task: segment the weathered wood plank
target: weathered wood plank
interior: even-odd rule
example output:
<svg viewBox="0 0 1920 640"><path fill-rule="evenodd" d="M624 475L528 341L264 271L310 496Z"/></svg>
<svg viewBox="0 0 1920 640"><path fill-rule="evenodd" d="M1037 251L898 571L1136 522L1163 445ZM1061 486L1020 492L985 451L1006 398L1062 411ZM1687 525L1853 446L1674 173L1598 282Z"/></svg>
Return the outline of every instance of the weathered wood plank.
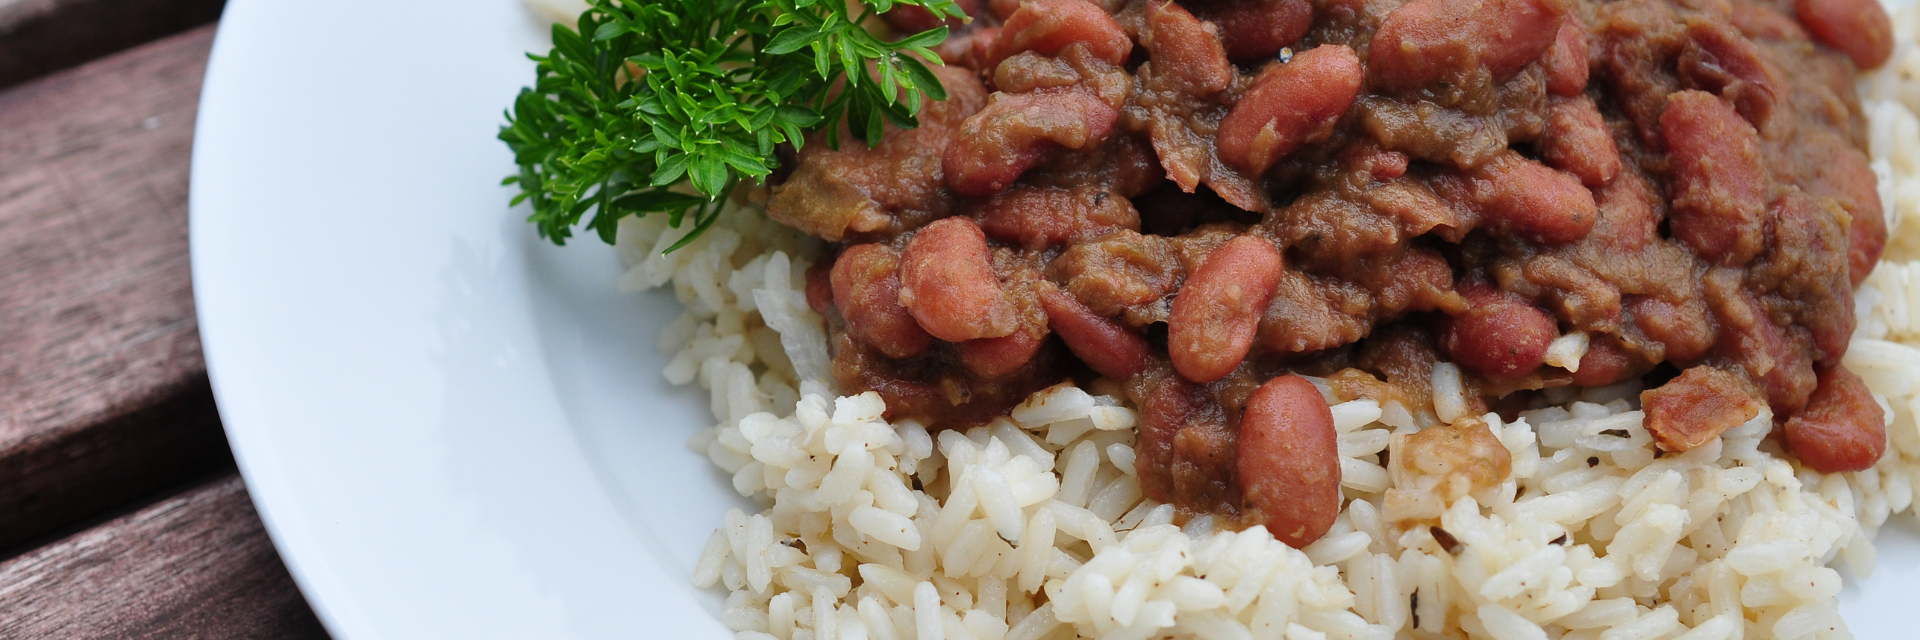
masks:
<svg viewBox="0 0 1920 640"><path fill-rule="evenodd" d="M0 0L0 88L41 76L214 21L219 15L225 0Z"/></svg>
<svg viewBox="0 0 1920 640"><path fill-rule="evenodd" d="M108 639L131 638L325 638L327 634L304 602L272 546L238 476L231 475L0 565L0 637L21 639L84 638Z"/></svg>
<svg viewBox="0 0 1920 640"><path fill-rule="evenodd" d="M0 93L0 225L0 549L57 530L156 491L231 464L206 380L192 301L187 240L187 178L198 95L213 32L208 26Z"/></svg>

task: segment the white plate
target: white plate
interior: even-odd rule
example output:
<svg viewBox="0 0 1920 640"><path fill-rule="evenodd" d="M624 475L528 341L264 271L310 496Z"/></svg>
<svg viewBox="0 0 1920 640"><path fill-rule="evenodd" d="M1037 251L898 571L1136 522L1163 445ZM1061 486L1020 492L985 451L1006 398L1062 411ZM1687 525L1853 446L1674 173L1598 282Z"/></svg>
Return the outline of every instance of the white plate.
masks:
<svg viewBox="0 0 1920 640"><path fill-rule="evenodd" d="M620 270L611 250L588 236L561 250L537 239L498 183L514 166L495 134L509 100L533 76L523 52L544 47L544 27L517 0L229 1L209 69L195 147L191 206L194 279L204 345L224 423L254 500L302 590L333 634L340 640L454 638L728 638L714 617L721 595L688 586L693 560L728 506L746 504L683 440L710 420L701 391L668 387L652 337L678 310L669 295L622 296L610 284ZM1875 579L1845 595L1849 621L1862 638L1900 638L1920 621L1909 595L1920 589L1920 536L1889 527Z"/></svg>

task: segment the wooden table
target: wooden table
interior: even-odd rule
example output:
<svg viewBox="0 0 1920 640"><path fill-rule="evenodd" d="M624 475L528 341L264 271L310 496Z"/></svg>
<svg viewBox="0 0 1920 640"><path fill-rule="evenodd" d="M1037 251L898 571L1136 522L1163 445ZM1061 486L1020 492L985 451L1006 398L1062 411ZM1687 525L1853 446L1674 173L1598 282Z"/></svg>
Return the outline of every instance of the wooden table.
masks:
<svg viewBox="0 0 1920 640"><path fill-rule="evenodd" d="M200 87L222 0L0 0L0 638L326 638L326 633L298 592L256 515L227 447L206 375L192 299L187 236L188 169Z"/></svg>

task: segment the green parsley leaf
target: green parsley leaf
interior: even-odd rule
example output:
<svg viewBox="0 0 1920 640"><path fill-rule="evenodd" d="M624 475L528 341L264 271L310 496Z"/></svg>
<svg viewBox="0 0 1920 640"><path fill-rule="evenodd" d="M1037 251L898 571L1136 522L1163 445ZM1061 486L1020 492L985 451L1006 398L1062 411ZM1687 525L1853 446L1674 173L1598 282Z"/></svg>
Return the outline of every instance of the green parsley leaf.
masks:
<svg viewBox="0 0 1920 640"><path fill-rule="evenodd" d="M901 6L921 6L938 16L964 17L954 0L712 0L595 0L574 26L554 25L552 51L528 57L536 63L536 81L516 97L498 134L514 153L520 171L502 182L520 188L512 203L531 203L531 221L541 236L563 245L581 223L611 244L619 219L664 212L674 228L690 221L694 229L670 250L683 246L717 221L721 199L741 183L763 180L780 165L774 151L783 143L799 149L808 130L845 127L868 144L877 144L884 124L913 128L922 98L945 99L945 92L925 62L940 63L929 49L947 38L945 26L886 43L859 26L868 19Z"/></svg>

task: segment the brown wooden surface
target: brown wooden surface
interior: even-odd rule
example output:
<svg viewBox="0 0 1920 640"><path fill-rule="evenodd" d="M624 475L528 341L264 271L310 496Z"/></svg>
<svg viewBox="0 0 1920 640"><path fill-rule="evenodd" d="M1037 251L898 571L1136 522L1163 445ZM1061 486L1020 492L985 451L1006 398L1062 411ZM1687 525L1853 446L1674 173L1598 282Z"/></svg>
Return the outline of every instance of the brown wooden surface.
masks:
<svg viewBox="0 0 1920 640"><path fill-rule="evenodd" d="M214 21L222 10L223 0L0 0L0 87L11 85Z"/></svg>
<svg viewBox="0 0 1920 640"><path fill-rule="evenodd" d="M187 180L198 93L213 30L207 26L0 93L0 230L0 548L11 547L165 487L231 464L207 384L192 302L187 241Z"/></svg>
<svg viewBox="0 0 1920 640"><path fill-rule="evenodd" d="M0 638L203 638L326 638L324 631L299 595L264 532L238 476L230 475L70 538L0 564Z"/></svg>
<svg viewBox="0 0 1920 640"><path fill-rule="evenodd" d="M326 638L280 561L233 468L208 385L197 334L189 270L186 200L194 118L204 68L220 0L0 0L0 638ZM111 57L66 71L54 71L116 51Z"/></svg>

